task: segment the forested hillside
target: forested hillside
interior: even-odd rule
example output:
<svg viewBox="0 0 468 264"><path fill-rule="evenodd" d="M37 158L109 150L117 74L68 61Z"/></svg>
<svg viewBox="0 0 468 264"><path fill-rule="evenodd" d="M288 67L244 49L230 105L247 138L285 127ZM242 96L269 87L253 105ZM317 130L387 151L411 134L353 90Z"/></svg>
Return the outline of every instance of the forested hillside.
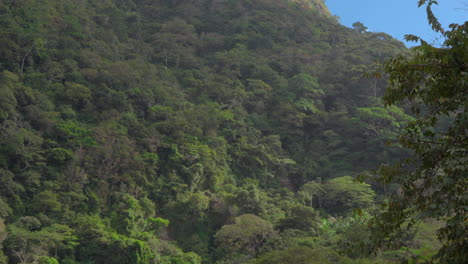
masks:
<svg viewBox="0 0 468 264"><path fill-rule="evenodd" d="M396 263L428 259L439 247L432 230L436 222L423 222L419 233L408 232L395 239L391 248L369 255L373 249L367 221L376 204L398 188L393 184L382 185L371 177L364 182L355 181L356 176L409 155L395 140L400 128L413 118L397 106L385 108L380 99L386 86L385 79L365 78L363 74L388 57L407 52L403 44L384 33L373 33L341 26L321 0L172 0L1 0L0 10L0 263L61 263L65 264L138 263Z"/></svg>

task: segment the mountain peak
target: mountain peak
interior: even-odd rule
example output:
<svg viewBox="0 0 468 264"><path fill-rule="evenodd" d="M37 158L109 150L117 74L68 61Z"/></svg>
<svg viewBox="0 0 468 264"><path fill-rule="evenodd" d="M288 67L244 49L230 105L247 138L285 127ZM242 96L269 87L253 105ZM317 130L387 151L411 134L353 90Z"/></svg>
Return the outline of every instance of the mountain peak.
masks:
<svg viewBox="0 0 468 264"><path fill-rule="evenodd" d="M288 0L295 3L296 3L301 6L307 8L314 9L312 10L317 10L321 15L330 16L331 16L331 14L326 5L324 0Z"/></svg>

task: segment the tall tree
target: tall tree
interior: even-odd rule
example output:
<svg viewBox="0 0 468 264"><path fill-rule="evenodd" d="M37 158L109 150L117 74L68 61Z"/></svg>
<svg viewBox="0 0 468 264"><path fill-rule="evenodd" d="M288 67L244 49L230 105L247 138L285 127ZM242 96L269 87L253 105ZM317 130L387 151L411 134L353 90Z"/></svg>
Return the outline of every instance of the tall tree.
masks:
<svg viewBox="0 0 468 264"><path fill-rule="evenodd" d="M426 5L429 23L435 31L441 33L446 39L441 47L436 47L413 35L406 36L407 40L420 41L420 45L414 49L410 57L398 56L385 63L385 70L389 75L389 87L383 99L387 105L405 102L409 102L417 119L409 123L400 139L400 143L414 152L414 156L392 167L384 166L380 170L385 182L395 179L401 183L401 192L393 197L386 212L376 219L375 223L378 228L386 232L412 226L420 220L429 217L443 221L446 225L438 230L438 236L443 245L435 257L443 263L468 263L468 253L467 235L468 227L467 203L468 171L468 116L467 112L468 102L468 90L466 86L468 79L468 55L466 45L468 41L468 21L461 25L454 24L450 25L450 30L444 30L431 10L431 6L438 2L431 0L419 0L419 6Z"/></svg>

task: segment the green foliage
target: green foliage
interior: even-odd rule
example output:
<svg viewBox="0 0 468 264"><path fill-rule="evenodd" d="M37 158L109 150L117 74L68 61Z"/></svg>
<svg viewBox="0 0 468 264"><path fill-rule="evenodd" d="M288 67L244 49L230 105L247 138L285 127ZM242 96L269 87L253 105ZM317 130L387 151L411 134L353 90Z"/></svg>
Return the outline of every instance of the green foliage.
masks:
<svg viewBox="0 0 468 264"><path fill-rule="evenodd" d="M2 245L6 258L12 263L37 261L67 263L241 263L272 251L287 255L303 245L311 248L297 250L310 257L322 250L335 257L335 247L342 234L331 224L328 231L318 220L318 215L343 214L355 207L368 207L374 197L368 185L335 179L343 175L355 175L404 155L399 145L387 150L383 146L393 139L404 123L411 120L400 107L383 108L376 98L384 93L385 82L361 78L370 65L405 49L403 44L383 33L360 33L338 24L321 0L143 1L3 0L0 4L0 171L0 215L8 227L8 237ZM420 248L406 247L416 252Z"/></svg>
<svg viewBox="0 0 468 264"><path fill-rule="evenodd" d="M0 120L8 119L9 116L14 114L17 102L13 92L14 86L18 84L18 77L14 74L8 71L4 71L1 76L0 81L2 83L0 86L0 106L1 104L0 113Z"/></svg>
<svg viewBox="0 0 468 264"><path fill-rule="evenodd" d="M3 220L4 219L9 216L13 213L12 209L0 196L0 216Z"/></svg>
<svg viewBox="0 0 468 264"><path fill-rule="evenodd" d="M312 235L318 233L320 228L320 220L317 213L311 208L306 206L302 206L293 207L285 218L280 221L279 226L282 229L297 229L305 232Z"/></svg>
<svg viewBox="0 0 468 264"><path fill-rule="evenodd" d="M419 6L427 4L428 19L434 30L442 33L445 38L443 47L435 47L422 40L420 46L414 48L412 53L409 57L397 56L386 62L384 70L389 74L389 87L384 98L385 104L390 105L407 101L417 118L409 123L400 137L400 143L413 151L414 155L392 167L385 166L380 169L383 181L388 182L394 179L402 185L400 195L394 196L388 205L388 210L375 220L375 227L383 233L380 237L386 237L393 231L412 226L421 219L430 217L446 222L445 226L439 229L438 234L443 246L435 258L444 263L464 263L467 259L467 239L465 235L467 229L466 218L467 159L467 138L466 134L467 116L466 112L467 104L466 83L467 79L466 62L468 57L466 52L468 23L450 25L450 30L444 31L431 10L431 5L437 1L419 1ZM420 39L409 37L414 40Z"/></svg>
<svg viewBox="0 0 468 264"><path fill-rule="evenodd" d="M41 257L37 258L37 263L40 264L59 264L58 260L54 259L56 258L51 257L39 256Z"/></svg>
<svg viewBox="0 0 468 264"><path fill-rule="evenodd" d="M320 196L325 192L322 186L318 183L314 181L312 181L305 183L299 190L297 194L298 194L299 198L303 201L304 205L307 205L312 207L314 198L314 196Z"/></svg>
<svg viewBox="0 0 468 264"><path fill-rule="evenodd" d="M262 245L271 237L275 235L272 225L268 222L254 215L246 214L240 216L235 219L233 224L224 226L215 234L215 239L220 249L226 250L226 253L232 253L234 252L252 256L256 256Z"/></svg>
<svg viewBox="0 0 468 264"><path fill-rule="evenodd" d="M157 217L155 218L149 218L149 222L150 221L155 224L158 228L167 227L169 224L169 220L161 218L162 217Z"/></svg>
<svg viewBox="0 0 468 264"><path fill-rule="evenodd" d="M374 136L378 136L384 133L385 130L391 128L398 128L402 127L402 123L414 120L412 117L404 113L403 110L395 106L392 106L388 108L378 107L369 107L357 108L357 117L361 120L367 124L368 133Z"/></svg>
<svg viewBox="0 0 468 264"><path fill-rule="evenodd" d="M316 79L316 78L304 73L302 73L292 77L288 84L289 91L293 92L293 94L297 97L313 97L317 98L324 95L324 93L319 87L319 85Z"/></svg>
<svg viewBox="0 0 468 264"><path fill-rule="evenodd" d="M70 142L70 145L74 147L79 146L88 146L86 147L94 146L96 143L94 139L90 135L90 131L79 124L75 122L65 122L57 125L57 130L61 133L65 140Z"/></svg>
<svg viewBox="0 0 468 264"><path fill-rule="evenodd" d="M47 156L48 156L48 160L53 163L58 164L62 163L63 164L72 159L73 159L73 154L70 150L62 148L53 148L49 150Z"/></svg>
<svg viewBox="0 0 468 264"><path fill-rule="evenodd" d="M324 193L323 197L321 198L323 206L331 213L341 215L345 215L354 209L359 209L366 208L372 205L375 194L373 190L371 189L369 184L357 182L350 176L345 176L330 180L323 185Z"/></svg>
<svg viewBox="0 0 468 264"><path fill-rule="evenodd" d="M3 264L8 264L8 257L4 255L3 251L0 250L0 263Z"/></svg>
<svg viewBox="0 0 468 264"><path fill-rule="evenodd" d="M343 263L347 263L345 258L341 257L338 253L330 249L322 248L312 248L301 246L303 247L293 247L285 250L279 251L274 251L270 253L264 255L259 258L251 263L255 264L278 263L276 264L286 263L309 264Z"/></svg>
<svg viewBox="0 0 468 264"><path fill-rule="evenodd" d="M66 103L68 103L75 107L79 109L83 107L88 103L91 98L91 90L88 88L80 84L67 82L57 93L59 94L60 98L60 100Z"/></svg>
<svg viewBox="0 0 468 264"><path fill-rule="evenodd" d="M348 256L354 259L360 258L364 258L370 255L372 250L373 242L371 238L371 234L370 230L368 226L369 215L360 211L358 211L344 219L343 223L337 224L337 232L341 234L338 244L338 251L343 253Z"/></svg>
<svg viewBox="0 0 468 264"><path fill-rule="evenodd" d="M363 23L359 22L354 22L352 25L354 29L355 30L361 33L363 33L367 31L368 29Z"/></svg>
<svg viewBox="0 0 468 264"><path fill-rule="evenodd" d="M47 214L56 213L61 211L62 204L57 200L59 196L55 193L49 190L46 190L35 195L34 200L34 207L37 212L41 212Z"/></svg>
<svg viewBox="0 0 468 264"><path fill-rule="evenodd" d="M5 224L3 219L0 219L0 264L8 264L8 257L4 254L2 242L6 239L7 235Z"/></svg>
<svg viewBox="0 0 468 264"><path fill-rule="evenodd" d="M152 243L153 238L149 239L145 241L122 235L109 228L103 220L96 216L82 216L76 220L78 225L77 229L80 239L84 239L88 242L79 246L78 249L83 259L97 263L126 263L147 264L152 263L160 255L156 248L153 248Z"/></svg>
<svg viewBox="0 0 468 264"><path fill-rule="evenodd" d="M142 240L146 240L157 234L156 232L169 225L169 221L159 217L155 217L155 207L154 203L146 198L142 198L140 201L127 194L123 194L120 198L118 203L114 208L114 212L112 216L114 227L122 233L132 238L136 238Z"/></svg>
<svg viewBox="0 0 468 264"><path fill-rule="evenodd" d="M12 253L11 255L21 262L28 262L38 258L39 257L43 257L43 261L54 261L54 258L48 258L42 256L47 256L53 250L61 250L74 248L78 245L77 238L74 233L74 230L65 225L55 224L43 228L39 230L35 230L37 227L31 225L27 226L19 222L20 223L8 225L8 236L5 245L7 251Z"/></svg>

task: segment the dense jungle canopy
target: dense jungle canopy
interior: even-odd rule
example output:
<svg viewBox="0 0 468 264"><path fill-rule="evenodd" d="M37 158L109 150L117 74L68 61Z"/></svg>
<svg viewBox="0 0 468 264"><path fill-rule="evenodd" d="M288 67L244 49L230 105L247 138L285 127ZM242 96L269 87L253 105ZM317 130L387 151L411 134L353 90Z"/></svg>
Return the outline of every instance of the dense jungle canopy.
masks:
<svg viewBox="0 0 468 264"><path fill-rule="evenodd" d="M77 264L149 264L322 263L424 263L443 247L434 231L444 225L444 219L425 217L418 220L418 228L401 229L380 246L373 238L370 219L392 195L398 195L403 189L392 176L381 182L376 168L383 164L394 164L418 152L398 140L406 125L416 123L417 117L398 92L387 94L386 102L382 100L389 76L369 79L365 74L377 70L385 60L398 55L405 59L415 52L385 33L368 32L362 23L356 23L354 28L343 27L321 0L0 0L0 263ZM457 162L466 161L466 133L464 129L462 152ZM398 77L390 75L390 83L396 85ZM466 81L466 67L461 74Z"/></svg>

